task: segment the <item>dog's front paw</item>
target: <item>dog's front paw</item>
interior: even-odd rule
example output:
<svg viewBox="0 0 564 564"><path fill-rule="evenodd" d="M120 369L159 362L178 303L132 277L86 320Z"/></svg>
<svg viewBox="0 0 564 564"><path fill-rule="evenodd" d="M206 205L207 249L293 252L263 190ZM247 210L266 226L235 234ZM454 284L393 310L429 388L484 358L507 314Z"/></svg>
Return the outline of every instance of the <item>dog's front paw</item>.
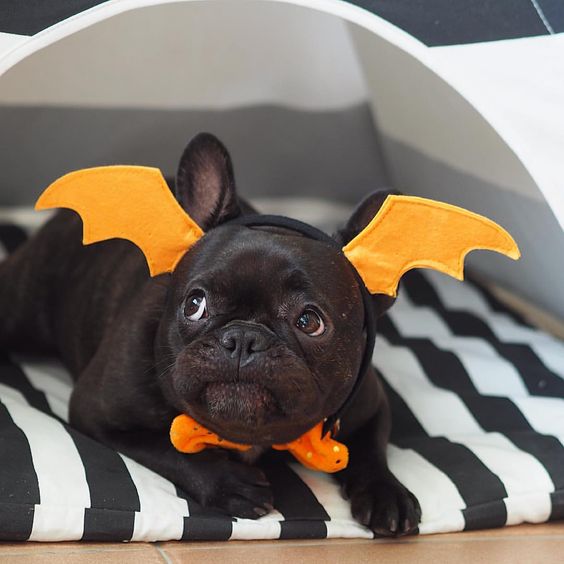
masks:
<svg viewBox="0 0 564 564"><path fill-rule="evenodd" d="M270 485L263 471L256 467L228 459L217 460L206 474L197 497L202 505L219 510L232 516L251 519L256 519L265 515L273 509L273 496Z"/></svg>
<svg viewBox="0 0 564 564"><path fill-rule="evenodd" d="M394 478L382 478L356 483L349 483L344 488L344 495L350 499L352 515L357 521L370 528L377 536L396 537L418 533L418 526L421 519L421 509L416 497L406 488Z"/></svg>

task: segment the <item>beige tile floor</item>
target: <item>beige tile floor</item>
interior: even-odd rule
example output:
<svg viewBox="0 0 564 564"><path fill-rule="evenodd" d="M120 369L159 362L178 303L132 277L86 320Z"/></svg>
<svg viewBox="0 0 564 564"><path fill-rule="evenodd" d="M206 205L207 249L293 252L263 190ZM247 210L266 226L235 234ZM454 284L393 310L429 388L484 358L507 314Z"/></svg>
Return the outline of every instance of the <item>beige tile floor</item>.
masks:
<svg viewBox="0 0 564 564"><path fill-rule="evenodd" d="M318 563L329 564L398 563L439 564L453 562L464 564L492 563L497 564L564 563L564 521L556 523L537 525L523 525L495 530L423 536L396 541L384 540L369 541L340 539L317 541L238 541L218 543L207 542L115 543L0 543L0 564L96 564L100 563L141 564L164 563L217 564L227 562L231 564L271 564Z"/></svg>

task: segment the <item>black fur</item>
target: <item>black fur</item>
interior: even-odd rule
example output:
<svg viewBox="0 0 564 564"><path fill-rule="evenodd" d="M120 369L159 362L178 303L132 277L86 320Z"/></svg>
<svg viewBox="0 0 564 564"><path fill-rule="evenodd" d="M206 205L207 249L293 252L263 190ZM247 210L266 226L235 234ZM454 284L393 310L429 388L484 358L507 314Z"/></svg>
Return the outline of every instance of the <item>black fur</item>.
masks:
<svg viewBox="0 0 564 564"><path fill-rule="evenodd" d="M72 212L62 210L0 267L0 345L15 350L59 354L77 380L71 400L71 423L78 429L141 462L179 485L199 502L237 516L256 518L270 511L274 499L264 473L254 463L271 444L291 441L339 408L350 391L359 366L364 343L362 299L349 264L338 250L282 229L254 229L222 223L252 209L237 197L230 157L221 143L210 134L200 134L191 141L181 159L175 192L180 203L208 233L184 256L173 274L150 278L142 253L128 241L115 240L84 247L81 243L81 220ZM417 501L388 470L385 453L390 425L388 404L380 380L371 372L344 419L338 438L349 444L350 466L337 476L352 504L353 515L380 535L396 536L415 532L421 515ZM172 418L184 411L226 439L255 445L244 461L239 454L218 449L191 455L180 454L171 445L168 434ZM337 237L345 244L365 226L381 205L386 193L375 193L363 202ZM295 322L307 308L320 312L327 330L314 338L300 331ZM187 317L192 298L206 295L208 316L192 322ZM391 305L392 299L376 295L373 306L379 315Z"/></svg>

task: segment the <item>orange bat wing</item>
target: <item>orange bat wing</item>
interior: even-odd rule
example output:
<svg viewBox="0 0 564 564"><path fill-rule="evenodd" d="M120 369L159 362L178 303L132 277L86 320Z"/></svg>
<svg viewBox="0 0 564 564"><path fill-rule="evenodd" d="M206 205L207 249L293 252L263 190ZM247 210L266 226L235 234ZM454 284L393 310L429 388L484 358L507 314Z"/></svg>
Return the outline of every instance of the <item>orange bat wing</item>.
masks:
<svg viewBox="0 0 564 564"><path fill-rule="evenodd" d="M343 252L359 273L371 293L382 293L395 296L400 278L408 270L419 267L435 269L462 280L463 276L464 259L467 253L476 249L485 249L500 252L514 259L519 258L520 252L515 242L508 232L491 220L462 208L444 203L417 197L390 195L379 211L366 228L343 248Z"/></svg>
<svg viewBox="0 0 564 564"><path fill-rule="evenodd" d="M203 234L202 230L184 211L173 196L160 171L155 168L135 166L108 166L81 170L67 174L54 182L42 193L35 206L38 210L62 207L74 210L81 216L83 223L83 243L88 244L114 238L126 239L137 245L145 255L151 276L172 271L185 253Z"/></svg>

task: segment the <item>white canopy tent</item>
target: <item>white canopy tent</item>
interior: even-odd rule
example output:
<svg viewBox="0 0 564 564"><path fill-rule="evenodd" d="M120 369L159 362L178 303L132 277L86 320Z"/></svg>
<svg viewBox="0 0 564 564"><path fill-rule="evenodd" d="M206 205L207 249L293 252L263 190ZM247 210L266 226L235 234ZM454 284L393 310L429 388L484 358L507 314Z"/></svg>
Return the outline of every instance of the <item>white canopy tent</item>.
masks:
<svg viewBox="0 0 564 564"><path fill-rule="evenodd" d="M71 2L54 0L27 11L24 3L12 2L0 22L0 144L0 196L2 204L27 204L55 177L73 168L120 161L156 164L171 173L184 141L199 128L213 129L232 149L244 194L277 193L353 200L384 182L408 193L443 199L490 216L512 231L524 254L520 265L487 253L472 259L476 270L564 318L564 287L561 283L564 260L564 160L561 153L564 145L564 34L564 17L552 2L486 2L432 1L422 10L416 2L312 0L189 1L125 0Z"/></svg>
<svg viewBox="0 0 564 564"><path fill-rule="evenodd" d="M5 0L0 7L0 208L29 207L49 182L72 169L117 163L153 165L172 175L186 140L202 129L218 134L232 153L240 190L249 197L299 198L314 199L318 219L330 215L332 202L351 206L368 192L386 184L408 193L441 199L487 215L507 228L516 238L524 257L516 263L494 253L471 253L469 261L476 272L564 319L564 192L564 160L560 155L564 142L564 4L558 0L176 0ZM392 470L418 496L423 509L422 534L562 519L564 511L563 343L525 324L475 284L462 284L439 273L408 275L392 312L381 320L374 363L382 376L392 404L394 423L389 459ZM129 540L372 537L372 533L356 523L332 478L297 468L277 468L269 479L279 489L276 510L256 522L208 514L171 483L133 461L84 436L66 424L72 383L66 371L51 359L19 358L0 350L0 540ZM0 223L0 256L25 239L19 226Z"/></svg>

